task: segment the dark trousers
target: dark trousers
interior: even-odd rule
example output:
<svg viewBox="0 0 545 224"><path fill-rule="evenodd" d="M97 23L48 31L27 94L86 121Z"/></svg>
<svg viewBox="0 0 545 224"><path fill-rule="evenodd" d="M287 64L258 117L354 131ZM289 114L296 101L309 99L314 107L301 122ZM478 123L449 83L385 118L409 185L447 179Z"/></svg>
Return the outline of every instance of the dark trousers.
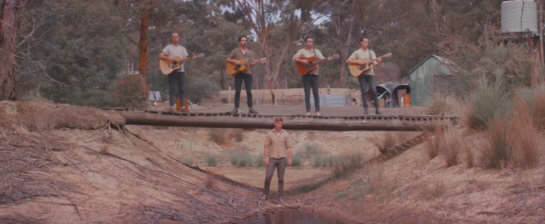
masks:
<svg viewBox="0 0 545 224"><path fill-rule="evenodd" d="M358 78L360 85L361 95L363 108L365 109L368 107L367 102L367 93L370 89L371 93L371 96L373 100L374 107L378 109L378 104L376 86L376 80L375 75L364 75Z"/></svg>
<svg viewBox="0 0 545 224"><path fill-rule="evenodd" d="M242 86L242 82L244 81L247 97L247 101L248 107L252 108L252 95L251 91L252 85L252 76L253 75L249 74L242 73L235 76L235 107L239 109L240 99L240 95Z"/></svg>
<svg viewBox="0 0 545 224"><path fill-rule="evenodd" d="M310 91L312 88L312 91L314 98L315 111L318 112L320 111L320 104L318 88L319 84L319 78L317 75L311 74L306 74L302 76L302 81L304 90L305 100L306 112L310 112L311 111L310 100Z"/></svg>
<svg viewBox="0 0 545 224"><path fill-rule="evenodd" d="M270 183L274 173L274 169L277 168L278 184L278 191L280 195L283 191L283 186L284 182L283 180L285 171L287 164L286 159L284 158L269 158L269 163L266 169L266 176L264 186L265 192L268 193L270 188Z"/></svg>
<svg viewBox="0 0 545 224"><path fill-rule="evenodd" d="M169 104L170 106L174 106L176 97L180 98L181 104L181 106L184 106L183 91L184 82L185 74L184 72L176 71L175 71L168 76L169 90ZM175 91L176 87L177 85L178 90L177 92Z"/></svg>

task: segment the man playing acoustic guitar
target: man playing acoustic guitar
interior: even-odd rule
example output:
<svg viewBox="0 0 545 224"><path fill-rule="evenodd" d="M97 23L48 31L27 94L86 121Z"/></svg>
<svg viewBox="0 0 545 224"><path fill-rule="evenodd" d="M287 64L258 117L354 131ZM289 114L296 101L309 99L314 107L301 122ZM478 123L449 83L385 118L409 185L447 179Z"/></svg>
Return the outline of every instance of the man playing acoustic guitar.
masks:
<svg viewBox="0 0 545 224"><path fill-rule="evenodd" d="M169 92L169 111L174 111L175 109L174 105L176 92L175 91L176 85L178 88L178 96L180 100L182 108L184 108L183 88L184 84L184 77L185 75L183 62L188 62L198 57L194 54L193 57L188 57L188 53L185 47L179 44L180 39L178 33L174 32L171 36L172 43L163 48L159 56L161 60L166 60L180 66L179 69L174 70L172 73L168 74Z"/></svg>
<svg viewBox="0 0 545 224"><path fill-rule="evenodd" d="M310 100L310 90L312 87L312 91L314 98L315 112L316 116L321 116L320 111L320 104L318 88L319 87L318 66L316 63L316 69L310 70L306 74L302 74L302 82L304 89L306 111L305 115L309 116L311 111ZM320 60L329 61L333 60L333 57L331 56L326 59L323 55L320 50L313 48L314 39L308 35L305 39L305 48L300 49L292 58L293 61L299 64L307 65L312 62L305 58L312 58L314 57Z"/></svg>
<svg viewBox="0 0 545 224"><path fill-rule="evenodd" d="M239 48L232 50L226 59L226 63L232 63L238 66L244 67L244 69L240 71L235 74L235 107L233 111L234 115L239 113L240 96L243 80L245 86L247 97L247 102L249 109L249 113L253 114L257 114L257 112L252 106L252 95L251 91L252 85L252 77L250 67L255 65L263 61L262 59L256 61L256 55L254 52L247 48L247 36L241 36L238 38L239 44Z"/></svg>
<svg viewBox="0 0 545 224"><path fill-rule="evenodd" d="M369 41L368 38L361 38L360 41L360 49L354 51L351 55L347 60L347 64L355 64L362 65L367 62L374 61L371 65L370 69L364 72L358 78L360 85L362 103L364 111L364 114L368 114L367 93L370 89L374 105L376 109L376 114L380 114L378 106L377 94L376 87L376 80L374 71L372 66L379 66L382 62L381 57L377 58L374 52L368 48Z"/></svg>

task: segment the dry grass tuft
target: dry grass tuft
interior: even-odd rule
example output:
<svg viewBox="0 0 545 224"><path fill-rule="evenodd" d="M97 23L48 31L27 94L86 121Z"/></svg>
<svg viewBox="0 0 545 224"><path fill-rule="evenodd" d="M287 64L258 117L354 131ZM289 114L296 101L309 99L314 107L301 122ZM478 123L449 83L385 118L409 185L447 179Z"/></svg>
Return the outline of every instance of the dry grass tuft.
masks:
<svg viewBox="0 0 545 224"><path fill-rule="evenodd" d="M438 156L441 148L442 139L441 138L443 134L443 129L441 128L436 128L433 132L433 136L429 138L425 145L425 148L430 160Z"/></svg>
<svg viewBox="0 0 545 224"><path fill-rule="evenodd" d="M239 129L235 130L231 132L231 136L233 137L236 142L242 142L243 140L243 131Z"/></svg>
<svg viewBox="0 0 545 224"><path fill-rule="evenodd" d="M233 130L228 132L224 130L218 129L211 129L208 133L210 140L218 144L219 145L226 147L231 147L235 146L235 142L242 142L243 140L243 131L241 130Z"/></svg>
<svg viewBox="0 0 545 224"><path fill-rule="evenodd" d="M212 141L218 144L218 145L222 145L226 143L227 139L226 135L221 131L217 129L213 129L208 132L211 141Z"/></svg>
<svg viewBox="0 0 545 224"><path fill-rule="evenodd" d="M454 128L448 128L444 133L443 138L442 136L443 142L443 144L441 148L441 154L444 156L447 167L450 167L458 164L459 160L459 154L460 150L464 148L463 141L461 141L462 139L463 138L458 130Z"/></svg>
<svg viewBox="0 0 545 224"><path fill-rule="evenodd" d="M393 147L402 142L406 140L407 140L407 134L404 132L396 132L386 131L388 132L383 132L379 134L374 134L370 137L368 137L368 139L381 153L385 153L389 148Z"/></svg>
<svg viewBox="0 0 545 224"><path fill-rule="evenodd" d="M523 103L517 103L517 105L512 113L513 119L510 124L510 135L509 142L513 151L514 161L517 166L524 168L531 168L536 167L539 161L539 144L538 140L539 138L538 133L533 121L532 115L528 113L528 106Z"/></svg>
<svg viewBox="0 0 545 224"><path fill-rule="evenodd" d="M425 113L432 115L444 115L459 116L465 113L467 109L467 103L465 103L461 100L451 95L447 95L437 94L430 103L426 109Z"/></svg>
<svg viewBox="0 0 545 224"><path fill-rule="evenodd" d="M448 127L448 128L444 130L441 128L436 128L434 132L434 136L427 143L425 147L428 155L430 159L432 159L441 154L445 160L447 168L459 164L459 155L461 151L464 147L463 140L462 142L463 137L460 130L452 127Z"/></svg>
<svg viewBox="0 0 545 224"><path fill-rule="evenodd" d="M88 129L97 129L105 127L109 125L118 126L122 125L126 122L123 117L116 113L100 110L95 108L60 104L55 104L37 101L18 101L14 102L4 101L0 103L0 115L3 119L3 124L21 125L31 131L48 130L65 128Z"/></svg>
<svg viewBox="0 0 545 224"><path fill-rule="evenodd" d="M474 167L475 158L473 157L475 157L474 153L470 148L466 148L465 152L467 168L471 168Z"/></svg>
<svg viewBox="0 0 545 224"><path fill-rule="evenodd" d="M510 164L522 168L531 168L536 167L539 161L539 153L538 134L536 129L533 125L531 116L527 112L526 106L518 105L512 112L512 119L494 119L491 123L487 133L487 144L483 151L485 163L489 168L500 169L505 167Z"/></svg>
<svg viewBox="0 0 545 224"><path fill-rule="evenodd" d="M517 107L522 106L526 106L528 111L532 118L534 126L540 130L545 130L545 85L537 89L523 89L519 90L517 95L518 97L516 101Z"/></svg>

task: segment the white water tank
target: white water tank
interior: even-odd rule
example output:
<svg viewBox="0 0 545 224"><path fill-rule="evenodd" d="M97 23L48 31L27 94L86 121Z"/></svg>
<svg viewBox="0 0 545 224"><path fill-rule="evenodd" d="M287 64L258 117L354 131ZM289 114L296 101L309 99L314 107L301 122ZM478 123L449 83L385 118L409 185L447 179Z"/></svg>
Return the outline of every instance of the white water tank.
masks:
<svg viewBox="0 0 545 224"><path fill-rule="evenodd" d="M538 34L537 11L537 6L535 1L531 0L518 0L514 1L503 1L501 7L501 29L503 33L522 32L529 31Z"/></svg>

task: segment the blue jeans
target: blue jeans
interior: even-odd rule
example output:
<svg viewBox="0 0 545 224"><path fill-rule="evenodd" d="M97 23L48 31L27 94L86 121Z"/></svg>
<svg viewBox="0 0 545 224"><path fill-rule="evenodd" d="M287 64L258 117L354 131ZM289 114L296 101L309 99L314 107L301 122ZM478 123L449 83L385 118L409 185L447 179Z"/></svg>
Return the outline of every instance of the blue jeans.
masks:
<svg viewBox="0 0 545 224"><path fill-rule="evenodd" d="M251 91L252 85L252 76L253 75L249 74L242 73L235 76L235 107L239 109L240 99L240 95L242 86L242 82L244 81L245 89L246 89L247 101L248 107L251 108L252 106L252 95Z"/></svg>
<svg viewBox="0 0 545 224"><path fill-rule="evenodd" d="M181 106L184 106L183 91L185 72L175 71L168 76L169 90L169 105L174 107L176 95L180 98L181 104ZM177 93L175 90L177 85L178 89Z"/></svg>
<svg viewBox="0 0 545 224"><path fill-rule="evenodd" d="M315 111L318 112L320 111L320 104L318 88L319 84L319 78L317 75L311 74L306 74L302 76L302 81L304 89L305 99L306 112L310 112L311 111L310 100L310 91L312 88L312 91L314 98Z"/></svg>

